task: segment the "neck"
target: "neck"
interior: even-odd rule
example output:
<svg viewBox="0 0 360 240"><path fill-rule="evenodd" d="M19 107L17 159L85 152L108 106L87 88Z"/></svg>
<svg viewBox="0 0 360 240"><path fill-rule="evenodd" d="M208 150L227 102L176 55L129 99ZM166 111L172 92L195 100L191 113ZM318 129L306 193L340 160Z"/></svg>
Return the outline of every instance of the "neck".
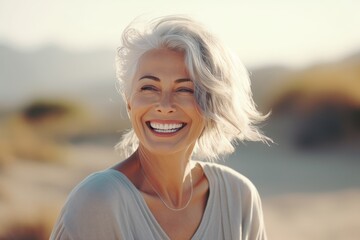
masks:
<svg viewBox="0 0 360 240"><path fill-rule="evenodd" d="M156 194L161 195L160 198L175 207L181 206L189 199L192 186L191 185L190 177L191 167L190 155L183 153L167 155L162 155L154 154L139 146L139 147L135 154L139 162L139 167L147 179L151 189L149 190L155 190Z"/></svg>

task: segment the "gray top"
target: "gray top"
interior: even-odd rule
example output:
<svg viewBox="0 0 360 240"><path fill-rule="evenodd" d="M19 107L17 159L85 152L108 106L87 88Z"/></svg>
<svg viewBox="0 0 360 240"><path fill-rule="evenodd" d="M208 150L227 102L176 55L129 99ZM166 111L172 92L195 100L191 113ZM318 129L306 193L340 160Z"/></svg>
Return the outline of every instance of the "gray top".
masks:
<svg viewBox="0 0 360 240"><path fill-rule="evenodd" d="M110 240L120 239L129 240L133 239L140 240L144 239L149 240L169 239L150 211L140 192L125 175L116 170L108 169L90 175L74 188L70 194L50 237L51 240L91 240L95 239ZM237 172L227 167L213 163L198 162L202 167L209 182L209 195L205 211L200 224L192 238L193 240L198 239L220 240L251 239L265 240L266 238L260 199L257 191L253 184L245 177Z"/></svg>

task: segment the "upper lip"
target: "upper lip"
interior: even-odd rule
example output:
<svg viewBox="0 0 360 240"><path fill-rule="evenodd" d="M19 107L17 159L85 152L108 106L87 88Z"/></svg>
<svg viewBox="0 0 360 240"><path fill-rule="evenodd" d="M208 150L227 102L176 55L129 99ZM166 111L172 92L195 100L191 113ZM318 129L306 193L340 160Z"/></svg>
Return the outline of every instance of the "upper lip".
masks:
<svg viewBox="0 0 360 240"><path fill-rule="evenodd" d="M152 129L159 128L170 129L174 129L183 128L186 124L185 122L174 120L148 120L150 121L146 121L147 126L151 128ZM156 125L158 126L153 126Z"/></svg>
<svg viewBox="0 0 360 240"><path fill-rule="evenodd" d="M146 122L158 123L161 124L186 124L185 122L177 120L163 119L153 119L151 120L147 120Z"/></svg>

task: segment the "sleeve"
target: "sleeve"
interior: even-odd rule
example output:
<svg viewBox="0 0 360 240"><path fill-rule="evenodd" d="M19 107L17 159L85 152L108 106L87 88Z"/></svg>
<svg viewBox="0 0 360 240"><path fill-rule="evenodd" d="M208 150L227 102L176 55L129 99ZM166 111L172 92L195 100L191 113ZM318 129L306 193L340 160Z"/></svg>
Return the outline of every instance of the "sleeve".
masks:
<svg viewBox="0 0 360 240"><path fill-rule="evenodd" d="M66 230L63 223L63 214L61 213L59 218L55 225L54 226L51 235L49 239L52 240L69 240L71 239Z"/></svg>
<svg viewBox="0 0 360 240"><path fill-rule="evenodd" d="M114 239L124 239L121 235L119 219L117 217L120 210L116 203L119 199L116 200L114 196L114 188L105 177L91 177L78 185L70 194L66 203L63 208L50 236L50 240L77 240Z"/></svg>
<svg viewBox="0 0 360 240"><path fill-rule="evenodd" d="M258 192L254 185L247 179L246 187L243 188L243 197L242 201L244 205L243 207L242 222L242 239L251 240L267 240L267 237L265 227L263 214L261 200Z"/></svg>

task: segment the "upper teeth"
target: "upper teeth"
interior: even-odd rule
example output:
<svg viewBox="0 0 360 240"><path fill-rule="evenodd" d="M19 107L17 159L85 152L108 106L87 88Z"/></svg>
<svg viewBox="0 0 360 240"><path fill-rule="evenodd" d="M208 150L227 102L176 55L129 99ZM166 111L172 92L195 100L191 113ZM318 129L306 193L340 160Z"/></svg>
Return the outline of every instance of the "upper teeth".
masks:
<svg viewBox="0 0 360 240"><path fill-rule="evenodd" d="M150 122L150 126L155 130L164 131L168 131L173 132L177 130L183 126L183 124L181 123L165 124L158 123L152 122Z"/></svg>

